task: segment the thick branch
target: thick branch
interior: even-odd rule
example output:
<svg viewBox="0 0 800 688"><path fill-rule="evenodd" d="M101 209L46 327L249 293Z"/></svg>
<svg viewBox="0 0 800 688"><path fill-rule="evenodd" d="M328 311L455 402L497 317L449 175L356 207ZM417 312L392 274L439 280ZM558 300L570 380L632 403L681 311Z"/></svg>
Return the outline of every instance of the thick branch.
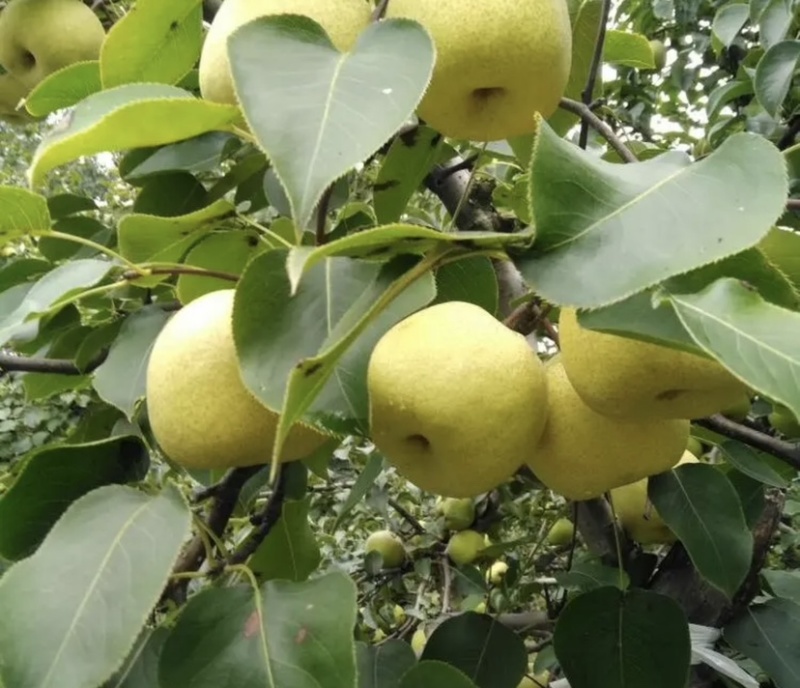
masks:
<svg viewBox="0 0 800 688"><path fill-rule="evenodd" d="M776 457L790 465L796 469L800 470L800 443L794 444L771 436L735 422L721 415L717 414L708 418L694 420L694 424L713 431L724 436L744 443L754 448Z"/></svg>
<svg viewBox="0 0 800 688"><path fill-rule="evenodd" d="M576 525L591 553L597 556L610 565L616 565L620 564L624 567L632 548L630 542L621 529L617 527L611 510L607 501L601 498L576 502ZM619 538L623 561L618 563L617 538Z"/></svg>
<svg viewBox="0 0 800 688"><path fill-rule="evenodd" d="M584 125L590 126L598 132L611 146L620 156L624 161L630 163L637 162L637 158L627 147L608 124L595 115L587 105L568 98L562 98L560 102L560 107L580 117Z"/></svg>
<svg viewBox="0 0 800 688"><path fill-rule="evenodd" d="M107 358L108 352L103 350L82 368L78 367L72 359L56 359L22 356L6 353L0 353L0 372L28 372L51 373L76 376L90 373L100 366Z"/></svg>

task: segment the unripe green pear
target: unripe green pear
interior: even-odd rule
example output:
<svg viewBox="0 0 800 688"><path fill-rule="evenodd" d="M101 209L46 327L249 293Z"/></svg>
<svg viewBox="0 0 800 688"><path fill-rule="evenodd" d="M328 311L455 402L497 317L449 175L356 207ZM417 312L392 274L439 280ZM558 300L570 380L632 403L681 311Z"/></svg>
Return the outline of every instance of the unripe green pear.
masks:
<svg viewBox="0 0 800 688"><path fill-rule="evenodd" d="M365 550L367 553L375 551L381 554L384 568L394 568L400 566L405 559L406 555L405 548L401 539L395 534L388 530L380 530L372 533L367 539L365 546Z"/></svg>
<svg viewBox="0 0 800 688"><path fill-rule="evenodd" d="M800 422L789 409L780 405L774 407L773 412L767 417L772 427L777 430L783 435L792 439L800 437Z"/></svg>
<svg viewBox="0 0 800 688"><path fill-rule="evenodd" d="M557 520L550 529L546 537L548 544L555 546L563 546L571 543L574 536L574 525L570 519L564 517Z"/></svg>
<svg viewBox="0 0 800 688"><path fill-rule="evenodd" d="M467 565L477 560L486 546L484 535L474 530L463 530L452 535L446 548L446 553L455 564L460 565Z"/></svg>
<svg viewBox="0 0 800 688"><path fill-rule="evenodd" d="M667 56L665 43L658 39L651 39L649 43L653 53L655 68L656 71L660 71L664 69L666 62L666 56Z"/></svg>
<svg viewBox="0 0 800 688"><path fill-rule="evenodd" d="M472 498L447 498L442 501L440 505L440 511L444 518L445 527L449 530L458 531L466 529L471 525L475 519L475 507Z"/></svg>
<svg viewBox="0 0 800 688"><path fill-rule="evenodd" d="M742 421L746 419L750 411L751 405L750 397L746 396L744 397L738 397L734 402L734 403L721 410L722 415L734 421Z"/></svg>

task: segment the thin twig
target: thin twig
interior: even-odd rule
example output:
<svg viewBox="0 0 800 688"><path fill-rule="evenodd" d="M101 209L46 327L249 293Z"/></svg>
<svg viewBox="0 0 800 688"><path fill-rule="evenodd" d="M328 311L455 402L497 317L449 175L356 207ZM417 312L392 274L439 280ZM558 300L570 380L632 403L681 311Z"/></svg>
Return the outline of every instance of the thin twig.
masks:
<svg viewBox="0 0 800 688"><path fill-rule="evenodd" d="M317 208L316 227L316 244L320 246L326 243L327 238L326 236L327 216L331 198L333 193L334 185L332 184L326 188L321 197Z"/></svg>
<svg viewBox="0 0 800 688"><path fill-rule="evenodd" d="M800 443L794 444L771 436L735 422L719 414L707 418L694 420L694 424L735 440L740 441L754 448L769 454L800 470Z"/></svg>
<svg viewBox="0 0 800 688"><path fill-rule="evenodd" d="M150 268L145 268L141 271L130 270L123 273L123 278L127 280L134 280L153 275L194 275L203 277L216 278L234 282L238 282L240 276L225 272L210 270L188 266L176 266L174 267Z"/></svg>
<svg viewBox="0 0 800 688"><path fill-rule="evenodd" d="M565 110L577 115L581 118L584 125L593 127L611 146L620 156L624 161L630 163L637 162L637 158L627 147L608 124L599 118L586 104L567 98L562 98L560 102L560 107Z"/></svg>
<svg viewBox="0 0 800 688"><path fill-rule="evenodd" d="M376 22L382 19L384 16L390 0L380 0L380 1L373 12L371 19L372 22Z"/></svg>
<svg viewBox="0 0 800 688"><path fill-rule="evenodd" d="M104 350L98 354L83 367L79 367L72 359L62 359L19 356L14 354L0 353L0 372L27 372L50 373L72 376L84 375L92 372L106 360L108 352Z"/></svg>
<svg viewBox="0 0 800 688"><path fill-rule="evenodd" d="M800 211L800 199L791 198L786 201L786 208L791 211Z"/></svg>
<svg viewBox="0 0 800 688"><path fill-rule="evenodd" d="M416 533L421 535L426 533L425 529L416 518L397 501L393 498L388 498L388 504L414 529Z"/></svg>
<svg viewBox="0 0 800 688"><path fill-rule="evenodd" d="M441 558L441 562L443 577L442 608L442 613L443 615L448 613L450 605L450 599L452 580L450 565L447 554L443 554Z"/></svg>
<svg viewBox="0 0 800 688"><path fill-rule="evenodd" d="M604 47L607 26L609 19L611 8L611 0L603 0L600 24L598 30L595 47L585 88L582 93L582 103L587 106L593 101L593 95L601 64ZM587 147L589 122L583 117L579 137L579 146L584 149Z"/></svg>

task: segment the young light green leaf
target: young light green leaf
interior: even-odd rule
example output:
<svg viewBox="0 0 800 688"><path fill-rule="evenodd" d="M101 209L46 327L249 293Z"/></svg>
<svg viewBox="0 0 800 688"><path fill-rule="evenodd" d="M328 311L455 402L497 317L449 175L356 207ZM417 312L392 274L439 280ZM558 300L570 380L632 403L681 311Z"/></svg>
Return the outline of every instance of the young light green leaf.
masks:
<svg viewBox="0 0 800 688"><path fill-rule="evenodd" d="M766 603L751 606L724 628L724 639L735 649L759 664L774 682L777 688L794 688L800 684L800 646L797 642L797 638L800 633L800 605L787 599L769 599Z"/></svg>
<svg viewBox="0 0 800 688"><path fill-rule="evenodd" d="M0 246L20 238L26 234L43 232L49 230L51 221L46 198L40 195L21 188L6 186L0 186Z"/></svg>
<svg viewBox="0 0 800 688"><path fill-rule="evenodd" d="M610 64L617 64L637 68L653 69L655 66L653 52L648 40L644 35L617 30L608 30L604 44L603 57L604 61Z"/></svg>
<svg viewBox="0 0 800 688"><path fill-rule="evenodd" d="M800 292L800 235L790 230L774 227L769 232L758 244L758 248L774 266L778 268L792 283L797 291Z"/></svg>
<svg viewBox="0 0 800 688"><path fill-rule="evenodd" d="M356 588L350 577L341 572L334 572L304 583L281 581L267 582L257 591L245 586L218 588L209 587L193 597L183 610L162 651L159 674L160 685L172 688L219 688L220 676L225 676L228 684L237 688L284 688L290 686L324 686L328 688L353 688L356 684L356 672L353 628L356 622Z"/></svg>
<svg viewBox="0 0 800 688"><path fill-rule="evenodd" d="M100 487L73 503L52 529L36 553L12 566L0 581L0 646L4 649L0 664L0 681L15 688L84 688L102 683L121 665L136 639L147 616L158 599L183 542L189 533L191 514L179 490L171 485L155 497L121 485ZM59 571L58 584L53 584L53 571ZM125 594L119 595L121 581L125 581ZM80 542L80 556L75 555L75 545Z"/></svg>
<svg viewBox="0 0 800 688"><path fill-rule="evenodd" d="M732 598L747 575L752 557L753 537L746 524L738 494L724 475L712 466L705 464L685 464L667 472L650 477L648 481L648 497L663 520L681 541L700 574L710 583Z"/></svg>
<svg viewBox="0 0 800 688"><path fill-rule="evenodd" d="M141 82L175 84L187 74L196 63L203 42L202 11L202 0L171 0L168 4L158 0L137 0L135 11L129 12L113 25L103 44L100 59L103 87L107 89L133 82Z"/></svg>
<svg viewBox="0 0 800 688"><path fill-rule="evenodd" d="M776 117L782 104L789 91L800 54L800 41L794 40L787 40L776 44L769 48L759 61L755 71L754 82L754 88L757 99L761 105L771 117Z"/></svg>
<svg viewBox="0 0 800 688"><path fill-rule="evenodd" d="M97 60L73 63L47 76L26 96L25 107L34 116L43 117L55 111L73 106L82 100L102 89L99 64Z"/></svg>
<svg viewBox="0 0 800 688"><path fill-rule="evenodd" d="M800 417L800 387L796 384L800 376L800 314L766 303L759 295L737 280L725 279L716 282L699 294L673 294L668 297L682 323L699 347L722 362L731 372L758 391L790 408L796 415Z"/></svg>
<svg viewBox="0 0 800 688"><path fill-rule="evenodd" d="M271 16L258 19L239 28L227 42L236 91L249 126L271 161L289 196L294 221L301 229L306 227L324 190L351 168L375 152L412 114L422 97L431 77L435 52L431 37L418 23L407 20L392 19L372 23L362 33L350 53L340 53L320 25L308 17L292 16Z"/></svg>
<svg viewBox="0 0 800 688"><path fill-rule="evenodd" d="M456 668L444 662L427 660L420 662L414 666L401 677L399 688L440 688L444 685L448 688L477 688L475 684L462 672Z"/></svg>
<svg viewBox="0 0 800 688"><path fill-rule="evenodd" d="M358 668L358 688L400 688L402 678L405 673L415 666L417 662L414 652L408 643L397 639L390 639L379 645L369 645L360 642L356 644Z"/></svg>
<svg viewBox="0 0 800 688"><path fill-rule="evenodd" d="M749 12L748 4L730 3L718 8L712 24L712 33L717 37L724 47L729 47L743 27L748 18Z"/></svg>
<svg viewBox="0 0 800 688"><path fill-rule="evenodd" d="M614 303L671 277L714 262L754 246L783 213L787 190L786 164L778 149L763 137L745 133L732 135L710 156L694 164L681 152L668 152L647 161L623 165L606 162L557 137L545 123L540 124L530 173L530 193L537 234L533 249L517 260L522 274L541 296L557 304L591 308ZM755 178L747 171L757 164L760 174Z"/></svg>
<svg viewBox="0 0 800 688"><path fill-rule="evenodd" d="M602 587L572 598L567 604L557 621L554 636L554 648L559 662L572 688L596 688L598 675L603 677L603 685L609 688L639 687L656 688L684 688L688 679L691 650L688 624L685 615L675 600L653 592L635 588L624 592L615 587Z"/></svg>
<svg viewBox="0 0 800 688"><path fill-rule="evenodd" d="M471 256L445 265L436 270L435 277L436 281L437 297L431 305L448 301L459 301L473 303L480 306L493 315L497 312L499 297L499 291L497 274L490 259L484 256Z"/></svg>
<svg viewBox="0 0 800 688"><path fill-rule="evenodd" d="M128 84L96 93L81 101L38 147L28 172L32 185L40 184L45 174L55 168L82 156L164 144L187 139L209 131L228 129L238 116L238 110L235 106L213 103L196 98L189 92L176 87L162 84Z"/></svg>

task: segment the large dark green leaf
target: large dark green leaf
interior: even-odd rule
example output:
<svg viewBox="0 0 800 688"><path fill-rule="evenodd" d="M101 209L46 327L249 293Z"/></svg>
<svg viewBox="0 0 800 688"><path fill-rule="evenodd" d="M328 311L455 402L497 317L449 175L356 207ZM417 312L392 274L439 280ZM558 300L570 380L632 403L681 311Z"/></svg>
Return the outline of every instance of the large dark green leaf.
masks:
<svg viewBox="0 0 800 688"><path fill-rule="evenodd" d="M748 18L749 10L748 5L743 3L729 3L719 8L714 18L712 28L713 33L725 47L729 46L741 30Z"/></svg>
<svg viewBox="0 0 800 688"><path fill-rule="evenodd" d="M323 191L349 169L375 152L412 114L429 83L434 61L434 45L429 35L417 22L395 19L374 23L364 30L351 52L341 53L335 48L322 27L310 18L297 16L271 16L250 22L232 35L227 45L237 94L249 126L272 162L287 191L294 218L300 228L305 228Z"/></svg>
<svg viewBox="0 0 800 688"><path fill-rule="evenodd" d="M800 54L800 41L788 40L776 44L769 48L759 62L755 70L754 87L757 99L770 116L776 117L783 102L789 91Z"/></svg>
<svg viewBox="0 0 800 688"><path fill-rule="evenodd" d="M417 660L411 647L408 643L400 640L389 640L380 645L372 646L361 643L356 644L358 667L358 688L400 688L403 675L415 665Z"/></svg>
<svg viewBox="0 0 800 688"><path fill-rule="evenodd" d="M769 588L776 597L786 598L800 605L800 571L776 570L770 570L764 569L761 573Z"/></svg>
<svg viewBox="0 0 800 688"><path fill-rule="evenodd" d="M465 674L454 667L440 661L424 661L419 663L403 675L400 684L400 688L476 688L476 686Z"/></svg>
<svg viewBox="0 0 800 688"><path fill-rule="evenodd" d="M624 592L615 587L603 587L574 597L567 604L557 621L554 637L555 652L572 688L684 688L688 679L690 656L690 641L688 624L682 610L673 599L647 590L634 589Z"/></svg>
<svg viewBox="0 0 800 688"><path fill-rule="evenodd" d="M764 460L760 454L744 443L729 440L722 443L719 448L729 463L746 475L757 481L773 487L784 488L788 486L789 482L785 477L773 469L771 465Z"/></svg>

